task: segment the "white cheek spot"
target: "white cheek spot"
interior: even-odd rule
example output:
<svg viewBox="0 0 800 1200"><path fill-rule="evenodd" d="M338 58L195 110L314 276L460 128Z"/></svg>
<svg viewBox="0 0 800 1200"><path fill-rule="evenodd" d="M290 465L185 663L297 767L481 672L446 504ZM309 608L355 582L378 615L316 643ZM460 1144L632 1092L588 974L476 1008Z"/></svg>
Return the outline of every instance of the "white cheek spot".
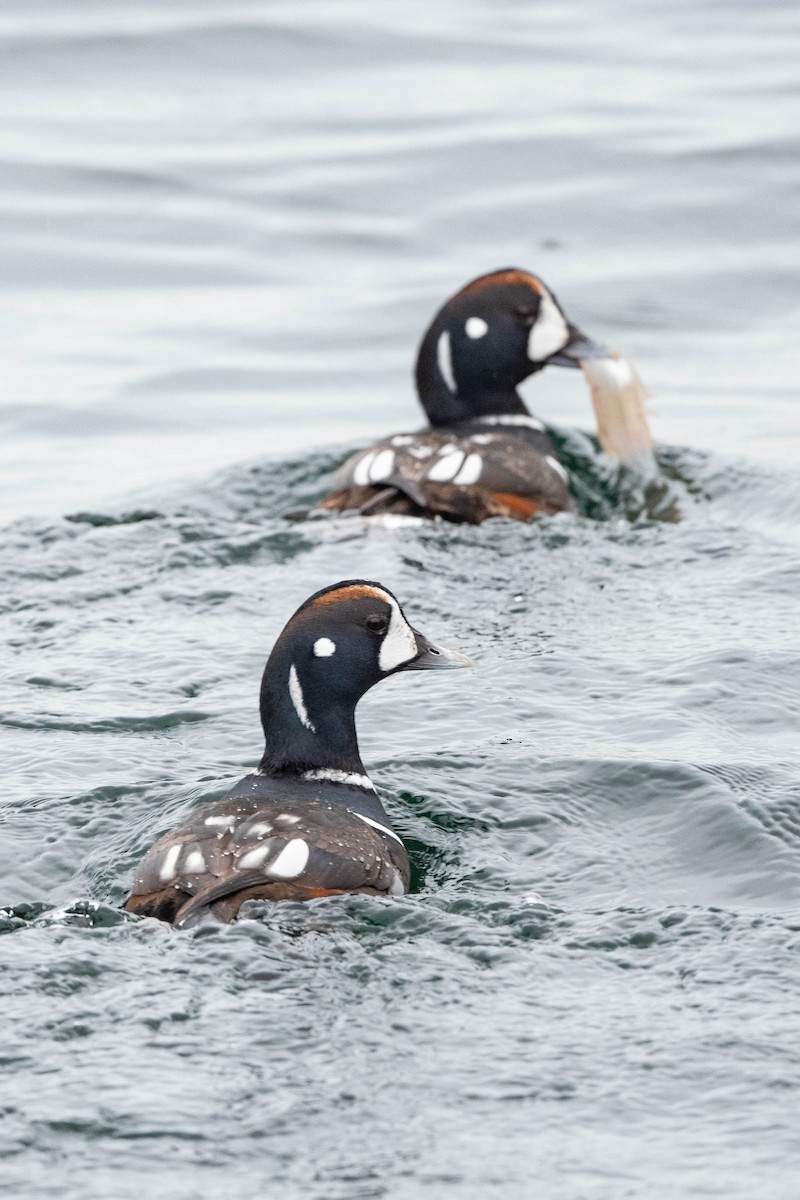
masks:
<svg viewBox="0 0 800 1200"><path fill-rule="evenodd" d="M316 732L313 724L309 718L305 704L304 697L295 666L292 664L290 668L289 677L289 690L290 696L297 715L304 727L308 728L312 732Z"/></svg>
<svg viewBox="0 0 800 1200"><path fill-rule="evenodd" d="M468 318L465 324L465 331L468 337L472 339L479 339L486 335L489 327L485 320L475 316Z"/></svg>
<svg viewBox="0 0 800 1200"><path fill-rule="evenodd" d="M261 867L271 852L272 848L271 844L262 845L248 851L238 858L236 866L240 870L249 870Z"/></svg>
<svg viewBox="0 0 800 1200"><path fill-rule="evenodd" d="M449 448L445 447L440 453L441 455L433 466L428 471L428 479L434 481L448 481L453 479L463 464L465 456L462 451ZM444 452L449 449L450 453Z"/></svg>
<svg viewBox="0 0 800 1200"><path fill-rule="evenodd" d="M310 851L307 843L301 839L295 839L288 843L273 862L265 869L265 873L274 878L291 879L298 877L304 869L308 861Z"/></svg>
<svg viewBox="0 0 800 1200"><path fill-rule="evenodd" d="M384 449L377 453L369 469L369 480L372 482L378 482L390 476L394 466L395 456L394 452L390 449Z"/></svg>
<svg viewBox="0 0 800 1200"><path fill-rule="evenodd" d="M364 486L369 483L369 475L370 469L374 460L377 456L376 452L371 452L363 456L356 465L353 472L353 482L357 485Z"/></svg>
<svg viewBox="0 0 800 1200"><path fill-rule="evenodd" d="M381 671L388 672L416 657L418 653L418 649L414 633L402 614L396 600L385 593L384 595L392 610L389 628L382 641L379 656L379 667Z"/></svg>
<svg viewBox="0 0 800 1200"><path fill-rule="evenodd" d="M440 372L448 388L452 393L456 393L457 387L453 371L452 356L449 331L445 330L440 336L437 343L437 361Z"/></svg>
<svg viewBox="0 0 800 1200"><path fill-rule="evenodd" d="M186 858L183 865L183 870L190 874L197 874L204 873L207 869L206 861L202 853L198 850L193 850Z"/></svg>
<svg viewBox="0 0 800 1200"><path fill-rule="evenodd" d="M549 467L562 477L565 482L568 481L568 473L561 463L553 457L548 455L544 458Z"/></svg>
<svg viewBox="0 0 800 1200"><path fill-rule="evenodd" d="M335 643L330 639L326 637L321 637L313 644L313 652L316 657L329 657L335 653L336 649Z"/></svg>
<svg viewBox="0 0 800 1200"><path fill-rule="evenodd" d="M542 362L564 347L569 340L569 331L565 320L550 294L545 290L541 296L538 316L530 332L528 344L528 358L534 362Z"/></svg>
<svg viewBox="0 0 800 1200"><path fill-rule="evenodd" d="M165 856L159 871L159 880L165 883L171 880L175 874L177 862L183 847L180 843L170 847Z"/></svg>
<svg viewBox="0 0 800 1200"><path fill-rule="evenodd" d="M483 465L483 460L481 454L473 453L467 456L463 465L454 479L454 484L463 486L474 484L479 478L481 474Z"/></svg>

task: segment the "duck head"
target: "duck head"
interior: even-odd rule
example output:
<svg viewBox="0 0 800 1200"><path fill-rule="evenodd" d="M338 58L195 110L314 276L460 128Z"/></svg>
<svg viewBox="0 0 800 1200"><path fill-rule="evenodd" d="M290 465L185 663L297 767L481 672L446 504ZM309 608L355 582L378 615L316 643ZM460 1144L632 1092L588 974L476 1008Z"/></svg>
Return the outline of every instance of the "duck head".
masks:
<svg viewBox="0 0 800 1200"><path fill-rule="evenodd" d="M381 584L364 580L347 580L318 591L302 604L282 631L268 659L262 678L260 708L267 748L259 768L267 773L321 769L363 773L355 727L355 707L362 696L377 683L401 671L440 670L472 665L464 655L438 646L409 624L395 596Z"/></svg>
<svg viewBox="0 0 800 1200"><path fill-rule="evenodd" d="M555 296L539 278L523 270L509 268L478 277L450 298L437 313L422 340L416 364L416 382L418 394L432 426L453 425L487 415L529 412L516 389L525 378L549 365L579 367L581 359L607 356L608 350L587 337L567 319Z"/></svg>

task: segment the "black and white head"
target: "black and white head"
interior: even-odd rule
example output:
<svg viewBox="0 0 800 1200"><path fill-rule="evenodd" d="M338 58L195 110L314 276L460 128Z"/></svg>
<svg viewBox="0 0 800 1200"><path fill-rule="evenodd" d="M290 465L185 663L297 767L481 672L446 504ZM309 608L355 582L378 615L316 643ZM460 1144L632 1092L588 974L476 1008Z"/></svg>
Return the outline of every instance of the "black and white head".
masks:
<svg viewBox="0 0 800 1200"><path fill-rule="evenodd" d="M525 413L527 409L515 389L526 377L548 365L578 367L582 358L605 356L608 351L588 338L568 320L555 297L542 281L526 271L510 268L479 277L452 296L438 312L421 342L416 368L417 390L432 426L449 425L496 413Z"/></svg>
<svg viewBox="0 0 800 1200"><path fill-rule="evenodd" d="M312 595L295 613L279 636L266 665L261 686L261 717L266 739L266 751L261 767L270 771L319 767L348 771L362 770L355 733L354 710L361 697L378 682L402 671L439 670L472 665L465 656L436 645L409 624L395 596L380 584L363 580L349 580L332 585Z"/></svg>

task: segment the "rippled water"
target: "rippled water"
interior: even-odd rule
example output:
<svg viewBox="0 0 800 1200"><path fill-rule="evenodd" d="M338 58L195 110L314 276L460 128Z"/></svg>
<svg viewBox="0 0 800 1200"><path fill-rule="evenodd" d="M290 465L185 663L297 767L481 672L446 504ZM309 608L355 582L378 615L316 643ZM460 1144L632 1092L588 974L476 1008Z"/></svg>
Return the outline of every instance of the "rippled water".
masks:
<svg viewBox="0 0 800 1200"><path fill-rule="evenodd" d="M562 1200L796 1197L800 944L800 519L796 339L798 22L793 4L458 3L43 3L6 3L0 16L0 423L0 627L7 647L0 674L5 816L0 852L3 1010L0 1177L10 1197L286 1196L312 1200L517 1197ZM420 628L475 657L474 673L395 678L368 695L359 714L363 755L413 856L416 893L398 902L360 896L278 907L236 927L184 935L118 912L136 857L193 804L215 798L258 757L257 681L270 644L295 606L319 585L361 574L392 586ZM409 377L416 339L437 303L469 276L512 261L541 272L582 327L625 348L657 395L653 423L685 514L677 526L637 516L636 491L596 454L582 379L553 369L526 388L535 410L555 424L582 513L534 523L384 529L343 521L288 525L280 514L321 496L335 464L370 436L419 424Z"/></svg>

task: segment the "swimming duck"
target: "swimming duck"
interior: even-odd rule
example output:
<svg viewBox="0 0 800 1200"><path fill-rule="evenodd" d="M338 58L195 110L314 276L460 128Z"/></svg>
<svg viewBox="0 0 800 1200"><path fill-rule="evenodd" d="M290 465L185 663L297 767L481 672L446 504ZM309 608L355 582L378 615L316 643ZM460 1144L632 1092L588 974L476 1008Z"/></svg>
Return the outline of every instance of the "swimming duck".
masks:
<svg viewBox="0 0 800 1200"><path fill-rule="evenodd" d="M438 311L423 338L416 362L416 387L431 426L419 432L391 436L351 456L338 471L333 492L317 505L323 510L356 511L363 515L394 513L476 523L497 515L526 520L536 513L552 514L573 509L567 474L541 421L532 415L516 388L524 379L550 365L578 368L583 360L608 357L609 352L569 322L554 295L537 276L512 267L481 276L462 288Z"/></svg>
<svg viewBox="0 0 800 1200"><path fill-rule="evenodd" d="M199 809L155 843L136 869L134 887L124 906L130 912L158 918L182 929L209 917L225 924L235 920L243 903L249 899L303 900L346 892L399 896L409 890L410 868L405 846L391 824L360 758L354 711L360 698L376 683L401 671L452 668L472 665L465 656L434 644L409 624L394 594L378 583L358 579L340 582L315 593L295 612L274 645L263 674L259 709L267 746L257 769L243 778L223 799Z"/></svg>

